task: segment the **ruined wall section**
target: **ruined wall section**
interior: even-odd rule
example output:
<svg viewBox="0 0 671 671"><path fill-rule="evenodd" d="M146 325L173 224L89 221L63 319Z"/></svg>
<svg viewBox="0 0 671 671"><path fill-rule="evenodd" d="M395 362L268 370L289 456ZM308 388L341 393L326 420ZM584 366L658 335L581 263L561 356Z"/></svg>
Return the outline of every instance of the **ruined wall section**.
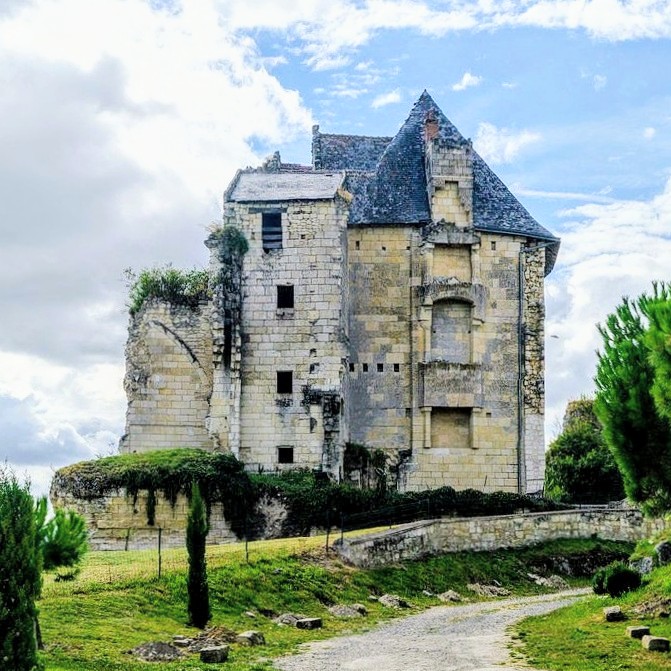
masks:
<svg viewBox="0 0 671 671"><path fill-rule="evenodd" d="M524 455L526 490L531 493L543 489L545 464L544 412L545 406L544 377L544 332L545 314L544 291L545 248L541 248L524 253L524 287L523 310L524 363L523 393L524 397ZM529 246L533 246L536 241L529 241Z"/></svg>
<svg viewBox="0 0 671 671"><path fill-rule="evenodd" d="M184 447L212 449L212 442L206 429L213 376L211 345L211 329L208 305L202 302L197 308L177 306L153 299L148 301L130 321L126 353L126 370L124 385L128 401L125 433L120 442L120 452L141 452L158 449Z"/></svg>
<svg viewBox="0 0 671 671"><path fill-rule="evenodd" d="M398 463L399 450L406 450L411 446L413 407L412 333L413 325L411 295L413 290L412 255L417 246L417 230L410 227L376 225L355 227L348 231L350 301L349 317L350 359L348 375L349 383L349 417L352 441L386 451L391 465Z"/></svg>
<svg viewBox="0 0 671 671"><path fill-rule="evenodd" d="M322 468L339 477L343 445L347 438L347 427L342 416L342 381L347 359L347 326L344 306L347 258L346 241L347 202L338 196L331 200L260 203L229 202L225 204L224 223L236 225L249 242L249 250L243 259L240 374L241 378L239 456L250 470L272 471L295 467ZM262 224L265 213L281 214L282 248L264 251ZM278 308L278 290L280 286L293 287L294 308ZM290 390L280 392L278 373L290 374Z"/></svg>

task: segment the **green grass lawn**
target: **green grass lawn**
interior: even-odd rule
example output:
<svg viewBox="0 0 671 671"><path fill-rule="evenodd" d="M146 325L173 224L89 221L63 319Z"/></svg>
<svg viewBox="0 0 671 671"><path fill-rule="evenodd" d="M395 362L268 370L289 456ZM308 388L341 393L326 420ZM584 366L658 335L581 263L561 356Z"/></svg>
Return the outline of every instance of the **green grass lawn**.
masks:
<svg viewBox="0 0 671 671"><path fill-rule="evenodd" d="M623 669L630 671L653 671L671 669L671 655L666 653L655 653L644 650L640 641L625 636L626 626L639 625L649 625L652 635L671 638L671 618L657 617L650 614L638 615L634 610L644 604L659 604L666 601L671 602L671 565L657 569L639 590L616 599L605 596L592 596L571 606L540 617L526 619L516 627L516 637L521 644L514 649L525 657L530 664L549 671L608 671ZM608 623L604 622L603 607L620 605L628 618L624 622Z"/></svg>
<svg viewBox="0 0 671 671"><path fill-rule="evenodd" d="M395 593L409 600L413 612L439 603L436 597L424 595L424 589L436 594L451 588L466 593L467 582L490 583L495 580L516 594L533 594L545 592L525 575L552 555L578 555L597 551L610 559L616 554L629 554L632 546L594 541L565 541L527 549L481 553L460 553L374 570L360 570L343 565L333 554L324 552L324 537L255 543L246 562L245 550L238 546L208 547L208 567L213 623L238 632L254 628L265 634L266 646L247 648L233 644L226 668L232 671L270 669L269 659L294 651L300 643L369 628L377 622L409 611L394 611L368 599L371 594ZM156 578L156 557L150 553L132 552L89 553L77 581L57 582L47 576L40 606L42 631L46 649L44 655L47 671L138 671L153 667L130 656L127 651L143 642L168 641L176 634L191 636L198 632L186 625L186 585L182 551L165 552L162 578ZM275 625L271 614L294 612L323 618L324 629L309 631ZM339 619L327 613L329 604L365 603L370 613L361 619ZM194 655L185 661L155 665L167 671L206 669ZM570 579L571 584L584 584L584 580ZM258 614L253 619L244 613L251 612Z"/></svg>

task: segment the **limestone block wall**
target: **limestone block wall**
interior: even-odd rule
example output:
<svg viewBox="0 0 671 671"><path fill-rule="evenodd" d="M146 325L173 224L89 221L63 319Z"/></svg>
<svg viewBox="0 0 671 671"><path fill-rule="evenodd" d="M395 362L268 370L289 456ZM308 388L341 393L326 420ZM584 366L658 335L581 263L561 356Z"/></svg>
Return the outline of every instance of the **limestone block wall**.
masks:
<svg viewBox="0 0 671 671"><path fill-rule="evenodd" d="M409 449L412 439L413 395L413 364L412 359L413 317L411 293L413 289L413 253L417 256L418 232L410 227L376 225L348 229L348 273L350 288L349 315L348 415L352 441L386 450L393 464L398 458L398 450Z"/></svg>
<svg viewBox="0 0 671 671"><path fill-rule="evenodd" d="M523 329L524 343L524 373L523 384L524 406L524 442L523 446L526 490L532 492L541 490L544 484L545 458L544 414L545 402L544 379L544 362L545 312L544 289L545 249L541 247L533 251L523 253L524 273Z"/></svg>
<svg viewBox="0 0 671 671"><path fill-rule="evenodd" d="M176 306L155 299L147 302L131 320L126 348L126 370L124 385L128 400L125 434L120 443L121 452L130 452L179 447L212 448L212 443L206 428L213 374L210 319L208 306L204 303L196 308Z"/></svg>
<svg viewBox="0 0 671 671"><path fill-rule="evenodd" d="M186 497L180 495L174 507L165 499L157 494L155 521L153 526L148 525L146 510L147 492L140 492L135 501L119 489L105 496L91 500L79 499L59 491L51 491L52 506L76 511L85 518L89 536L89 547L93 550L124 550L157 549L158 539L158 529L161 528L161 543L163 548L178 547L185 547L185 539L188 504ZM214 505L212 509L210 519L210 530L207 540L208 544L218 544L236 542L237 538L224 518L222 507Z"/></svg>
<svg viewBox="0 0 671 671"><path fill-rule="evenodd" d="M460 236L448 226L443 233L438 229L430 235L439 243L426 244L422 304L418 318L425 334L420 340L423 389L419 402L423 407L423 443L419 446L415 443L407 484L408 489L421 490L449 484L457 489L473 488L485 491L518 491L518 411L519 341L519 252L526 239L520 237L481 233L476 238L470 233L471 267L470 281L465 283L457 277L437 277L434 272L451 273L443 260L436 264L436 250L447 244L468 243L466 232ZM437 327L445 328L446 315L450 317L449 329L458 335L449 349L444 336L433 332ZM444 301L457 303L468 320L455 326L456 310L447 311L440 307ZM458 254L452 267L463 274L465 265Z"/></svg>
<svg viewBox="0 0 671 671"><path fill-rule="evenodd" d="M501 548L519 547L558 539L589 538L595 535L606 540L637 541L662 531L669 526L668 520L644 518L640 512L635 510L584 510L579 510L500 516L465 518L452 518L414 523L380 533L346 539L336 545L338 553L348 562L359 567L372 567L436 554L466 551L489 551Z"/></svg>
<svg viewBox="0 0 671 671"><path fill-rule="evenodd" d="M347 272L346 218L347 205L339 196L332 200L254 204L226 203L225 223L237 226L249 241L249 250L244 258L241 335L239 456L250 469L275 470L279 468L318 467L339 475L342 445L348 438L346 424L341 416L341 388L347 360L346 276ZM262 215L271 212L281 214L282 248L263 252ZM293 286L294 308L282 309L277 307L278 286ZM279 393L277 372L291 373L290 391ZM293 449L292 463L279 463L286 459Z"/></svg>

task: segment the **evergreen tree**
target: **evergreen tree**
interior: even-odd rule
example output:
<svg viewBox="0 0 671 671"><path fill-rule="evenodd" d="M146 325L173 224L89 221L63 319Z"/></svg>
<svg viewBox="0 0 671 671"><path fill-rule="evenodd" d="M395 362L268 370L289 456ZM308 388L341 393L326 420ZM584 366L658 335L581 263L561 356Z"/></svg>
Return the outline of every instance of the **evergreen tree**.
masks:
<svg viewBox="0 0 671 671"><path fill-rule="evenodd" d="M47 500L45 496L36 501L35 508L36 531L38 548L42 555L43 565L44 570L50 570L61 567L72 567L77 565L88 549L87 540L88 536L84 518L76 512L62 509L55 509L53 517L47 521Z"/></svg>
<svg viewBox="0 0 671 671"><path fill-rule="evenodd" d="M602 429L594 413L592 399L581 399L569 403L567 409L561 434L552 442L546 456L545 491L549 497L563 501L575 503L600 503L622 499L624 495L622 478L611 453L603 440Z"/></svg>
<svg viewBox="0 0 671 671"><path fill-rule="evenodd" d="M186 540L189 566L187 582L188 598L188 610L190 624L199 628L204 628L211 616L209 604L209 596L205 552L208 529L207 517L204 503L198 485L194 482L192 486L186 534Z"/></svg>
<svg viewBox="0 0 671 671"><path fill-rule="evenodd" d="M15 671L33 671L42 667L38 658L36 634L37 611L35 603L41 592L41 558L37 546L33 500L26 485L20 485L13 474L0 469L0 668Z"/></svg>
<svg viewBox="0 0 671 671"><path fill-rule="evenodd" d="M598 364L595 380L597 391L595 411L604 428L604 438L615 459L622 476L626 493L629 499L641 505L647 513L656 514L671 509L671 432L669 423L664 415L659 413L652 392L655 381L654 357L650 357L648 326L647 319L651 304L664 298L656 293L651 297L643 295L634 302L626 298L599 328L603 341L603 350L598 353Z"/></svg>

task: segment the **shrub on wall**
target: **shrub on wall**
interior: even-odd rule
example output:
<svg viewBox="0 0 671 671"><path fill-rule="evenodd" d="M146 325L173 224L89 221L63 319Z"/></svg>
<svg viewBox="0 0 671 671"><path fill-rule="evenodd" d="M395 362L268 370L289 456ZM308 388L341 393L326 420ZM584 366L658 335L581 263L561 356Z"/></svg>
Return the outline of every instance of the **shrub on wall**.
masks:
<svg viewBox="0 0 671 671"><path fill-rule="evenodd" d="M168 266L142 270L137 277L130 269L126 270L129 288L129 301L128 306L130 314L134 315L138 312L145 302L153 298L164 300L174 305L181 305L193 308L197 307L200 302L211 297L209 274L206 270L193 269L185 271Z"/></svg>

